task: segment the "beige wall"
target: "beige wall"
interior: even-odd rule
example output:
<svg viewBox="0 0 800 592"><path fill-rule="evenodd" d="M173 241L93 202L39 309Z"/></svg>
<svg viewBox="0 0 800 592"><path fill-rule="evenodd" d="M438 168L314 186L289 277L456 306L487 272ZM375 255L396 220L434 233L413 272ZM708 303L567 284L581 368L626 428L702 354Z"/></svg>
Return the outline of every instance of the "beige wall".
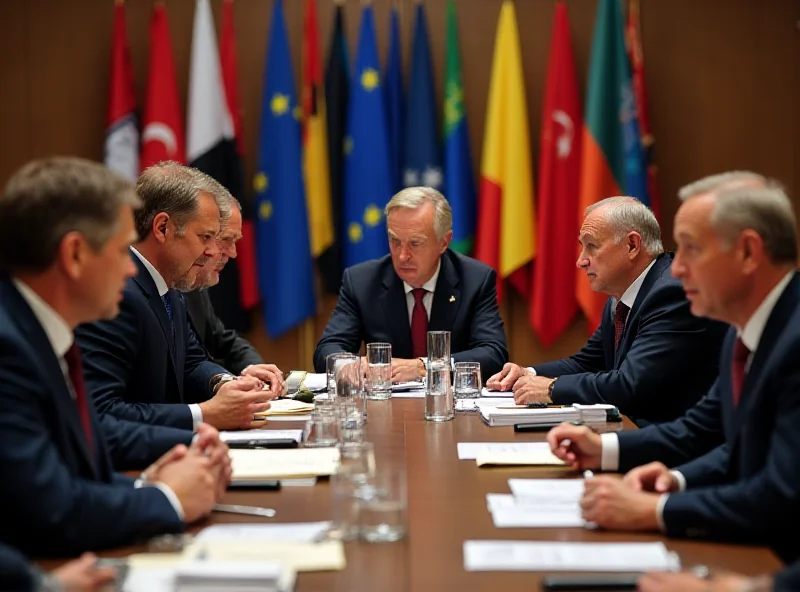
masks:
<svg viewBox="0 0 800 592"><path fill-rule="evenodd" d="M795 0L641 0L644 47L651 118L655 136L660 190L664 198L664 231L668 246L677 187L702 175L735 168L750 168L778 178L786 185L797 204L800 196L800 3ZM50 154L74 154L100 160L106 119L109 51L113 11L113 0L4 0L0 5L0 84L0 184L25 160ZM494 35L501 0L457 0L466 98L476 171L479 163ZM266 46L273 0L236 0L240 90L244 110L247 178L252 179ZM554 0L516 0L526 78L532 138L537 139ZM513 296L503 307L512 359L530 363L569 353L583 342L585 335L582 319L550 350L543 350L528 326L525 304ZM309 367L308 350L322 330L336 299L327 297L312 328L294 332L273 343L266 338L258 320L250 337L265 357L285 369ZM181 99L185 106L194 0L167 0ZM148 50L148 26L153 0L127 0L127 16L140 106L144 95ZM596 0L568 0L580 88L584 90ZM438 95L441 102L445 46L445 0L426 0ZM304 0L284 0L298 80ZM381 54L385 56L391 0L374 0ZM409 60L414 1L395 0L401 9L405 66ZM355 50L361 0L345 1L350 49ZM323 47L327 50L334 0L317 0ZM211 0L218 18L221 0Z"/></svg>

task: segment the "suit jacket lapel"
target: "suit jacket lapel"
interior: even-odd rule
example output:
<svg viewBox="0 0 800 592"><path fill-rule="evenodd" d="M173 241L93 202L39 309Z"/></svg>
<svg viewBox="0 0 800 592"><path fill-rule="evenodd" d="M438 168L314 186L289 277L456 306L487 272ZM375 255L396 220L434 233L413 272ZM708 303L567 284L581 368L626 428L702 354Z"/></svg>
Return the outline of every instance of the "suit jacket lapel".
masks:
<svg viewBox="0 0 800 592"><path fill-rule="evenodd" d="M183 398L183 379L179 376L176 355L176 343L172 331L172 327L163 302L153 279L148 270L136 254L130 253L137 267L138 273L134 280L148 300L148 304L158 321L168 345L173 370L181 398ZM172 301L173 319L175 319L176 299L172 298L172 292L168 292Z"/></svg>
<svg viewBox="0 0 800 592"><path fill-rule="evenodd" d="M662 275L664 271L672 262L674 255L671 253L663 253L656 258L652 267L646 275L638 292L635 301L628 314L621 338L619 347L615 353L615 368L619 368L623 360L625 355L630 348L631 339L628 339L629 329L634 323L637 317L642 303L648 295L654 284ZM616 311L612 308L611 314L612 322L611 324L613 332L613 318Z"/></svg>
<svg viewBox="0 0 800 592"><path fill-rule="evenodd" d="M733 437L737 436L750 407L756 405L763 393L761 383L768 373L765 371L771 357L772 352L780 339L780 335L787 325L789 320L800 301L800 275L796 272L775 305L768 319L756 350L751 359L749 368L745 376L738 404L734 412L734 421L732 431ZM731 363L728 359L728 372L731 372ZM731 347L729 356L733 356Z"/></svg>
<svg viewBox="0 0 800 592"><path fill-rule="evenodd" d="M56 415L67 428L68 434L93 476L99 478L94 455L90 452L79 413L58 358L43 328L23 297L9 281L6 292L11 305L19 314L20 326L28 336L33 350L38 352L45 383L52 389ZM87 405L94 405L91 396L88 392ZM98 429L95 438L101 438L102 434ZM97 442L98 451L103 443Z"/></svg>
<svg viewBox="0 0 800 592"><path fill-rule="evenodd" d="M452 331L457 312L461 303L459 286L460 281L453 264L446 252L441 258L441 266L434 293L429 323L429 331Z"/></svg>
<svg viewBox="0 0 800 592"><path fill-rule="evenodd" d="M383 274L382 282L384 290L379 299L379 303L383 311L393 347L393 357L411 357L412 348L411 335L406 296L402 280L396 275L390 261Z"/></svg>

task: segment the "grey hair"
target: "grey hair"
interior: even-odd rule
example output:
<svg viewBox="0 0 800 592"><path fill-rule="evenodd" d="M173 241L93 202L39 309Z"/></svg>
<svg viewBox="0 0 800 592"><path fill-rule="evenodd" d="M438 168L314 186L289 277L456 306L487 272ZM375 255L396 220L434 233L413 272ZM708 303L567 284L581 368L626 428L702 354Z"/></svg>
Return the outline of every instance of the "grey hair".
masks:
<svg viewBox="0 0 800 592"><path fill-rule="evenodd" d="M395 209L400 208L417 209L429 202L434 205L434 228L437 238L440 239L452 229L452 211L449 203L442 193L433 188L420 186L405 188L394 195L387 204L384 212L387 217Z"/></svg>
<svg viewBox="0 0 800 592"><path fill-rule="evenodd" d="M94 251L100 251L112 236L119 231L120 207L138 208L141 204L134 190L134 185L118 174L98 163L75 157L53 157L30 162L18 170L8 182L0 199L0 269L9 272L23 271L36 272L45 270L55 262L61 241L70 232L80 232Z"/></svg>
<svg viewBox="0 0 800 592"><path fill-rule="evenodd" d="M220 220L224 223L231 215L232 202L236 199L218 182L208 175L196 169L182 165L173 161L165 161L144 169L137 181L136 190L144 205L135 215L136 229L142 241L149 233L155 218L161 211L168 214L174 219L179 237L184 233L186 224L196 215L201 191L210 194L214 199L220 213Z"/></svg>
<svg viewBox="0 0 800 592"><path fill-rule="evenodd" d="M629 232L634 231L641 235L643 249L648 255L655 257L664 252L661 236L661 230L657 220L651 209L637 199L629 196L614 196L602 200L593 204L586 208L585 215L603 207L608 208L604 216L614 235L615 243L619 244Z"/></svg>
<svg viewBox="0 0 800 592"><path fill-rule="evenodd" d="M749 171L729 171L704 177L681 188L678 192L678 196L681 201L685 201L697 195L708 193L722 189L728 189L744 185L761 187L765 187L769 182L765 177L756 173Z"/></svg>

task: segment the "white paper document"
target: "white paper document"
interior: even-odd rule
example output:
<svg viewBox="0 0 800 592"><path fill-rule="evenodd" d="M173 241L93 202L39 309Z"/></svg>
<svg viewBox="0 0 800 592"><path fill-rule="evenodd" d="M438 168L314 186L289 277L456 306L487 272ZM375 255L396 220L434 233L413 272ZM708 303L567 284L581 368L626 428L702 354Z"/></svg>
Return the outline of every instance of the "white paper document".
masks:
<svg viewBox="0 0 800 592"><path fill-rule="evenodd" d="M417 390L393 391L390 398L417 398L421 399L425 397L425 389L423 388Z"/></svg>
<svg viewBox="0 0 800 592"><path fill-rule="evenodd" d="M510 397L513 398L513 391L491 391L484 387L483 386L481 393L481 397L492 398L502 397L506 398Z"/></svg>
<svg viewBox="0 0 800 592"><path fill-rule="evenodd" d="M594 572L618 572L671 571L680 568L678 557L669 551L663 543L573 543L553 542L469 540L463 543L464 567L468 571L571 571Z"/></svg>
<svg viewBox="0 0 800 592"><path fill-rule="evenodd" d="M540 499L558 501L579 501L584 494L584 479L509 479L508 483L514 498L527 499Z"/></svg>
<svg viewBox="0 0 800 592"><path fill-rule="evenodd" d="M207 527L198 533L195 537L195 542L225 542L240 543L247 542L270 543L309 543L320 539L331 527L331 522L327 521L320 522L267 524L253 523L240 523L218 524Z"/></svg>
<svg viewBox="0 0 800 592"><path fill-rule="evenodd" d="M394 383L392 385L392 392L395 393L410 391L425 391L425 382L422 380L415 381L410 381Z"/></svg>
<svg viewBox="0 0 800 592"><path fill-rule="evenodd" d="M474 460L479 456L483 454L533 453L550 452L550 446L545 442L458 442L457 447L459 460Z"/></svg>
<svg viewBox="0 0 800 592"><path fill-rule="evenodd" d="M300 444L302 438L303 430L299 429L283 430L257 429L234 431L220 431L220 439L224 442L267 442L271 440L282 439L293 439Z"/></svg>
<svg viewBox="0 0 800 592"><path fill-rule="evenodd" d="M327 391L327 373L307 373L302 383L302 385L308 390L314 392Z"/></svg>
<svg viewBox="0 0 800 592"><path fill-rule="evenodd" d="M581 511L578 500L571 500L535 498L518 498L509 494L487 494L487 507L492 516L494 526L500 528L547 528L570 527L584 527L586 523L581 516Z"/></svg>
<svg viewBox="0 0 800 592"><path fill-rule="evenodd" d="M327 476L336 472L340 458L339 448L296 448L294 449L233 449L229 451L233 471L232 480L236 481Z"/></svg>

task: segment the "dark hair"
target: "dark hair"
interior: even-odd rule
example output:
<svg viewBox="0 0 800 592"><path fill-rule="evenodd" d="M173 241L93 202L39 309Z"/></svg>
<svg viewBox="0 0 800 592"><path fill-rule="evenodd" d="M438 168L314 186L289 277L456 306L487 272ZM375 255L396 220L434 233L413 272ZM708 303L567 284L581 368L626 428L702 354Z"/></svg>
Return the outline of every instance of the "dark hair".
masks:
<svg viewBox="0 0 800 592"><path fill-rule="evenodd" d="M8 182L0 200L0 269L7 272L20 271L42 271L52 265L56 258L59 245L66 234L76 231L82 234L93 249L100 250L114 233L118 231L120 208L125 205L135 208L141 205L132 184L120 175L98 163L74 157L53 157L30 162L17 171Z"/></svg>

